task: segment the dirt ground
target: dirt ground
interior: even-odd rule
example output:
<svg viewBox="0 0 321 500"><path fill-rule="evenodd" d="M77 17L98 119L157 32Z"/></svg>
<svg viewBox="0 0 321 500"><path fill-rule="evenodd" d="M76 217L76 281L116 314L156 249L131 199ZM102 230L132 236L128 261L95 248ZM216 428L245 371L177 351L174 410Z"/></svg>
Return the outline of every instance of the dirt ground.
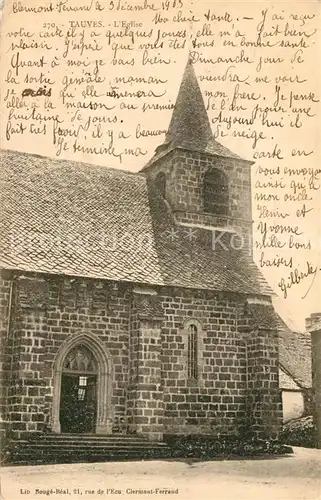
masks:
<svg viewBox="0 0 321 500"><path fill-rule="evenodd" d="M310 450L296 447L294 455L280 458L257 460L229 460L204 462L180 461L112 462L108 463L31 466L4 467L1 472L1 499L6 500L41 500L50 498L50 500L73 500L79 498L83 500L109 499L146 500L167 498L171 500L252 500L308 500L321 499L321 450Z"/></svg>

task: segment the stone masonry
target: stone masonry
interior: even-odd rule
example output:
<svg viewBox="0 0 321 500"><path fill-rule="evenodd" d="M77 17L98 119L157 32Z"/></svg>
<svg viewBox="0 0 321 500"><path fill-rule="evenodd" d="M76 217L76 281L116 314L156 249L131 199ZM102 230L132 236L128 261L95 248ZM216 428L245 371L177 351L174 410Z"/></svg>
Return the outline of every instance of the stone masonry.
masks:
<svg viewBox="0 0 321 500"><path fill-rule="evenodd" d="M216 227L235 235L235 246L237 250L243 245L245 251L252 255L252 243L251 239L252 229L251 196L251 177L250 162L241 161L234 158L213 157L213 155L178 149L155 161L146 172L147 177L154 183L159 173L164 173L166 180L166 199L170 205L177 222L181 224L212 228ZM222 170L227 175L229 190L229 216L221 216L204 212L203 187L205 173L212 167ZM242 242L236 239L241 236Z"/></svg>
<svg viewBox="0 0 321 500"><path fill-rule="evenodd" d="M81 412L90 415L91 432L97 434L135 434L159 442L167 435L204 435L213 437L276 438L281 424L282 411L278 377L278 330L271 301L271 290L252 260L251 161L244 160L214 139L194 70L188 61L165 141L138 175L101 167L7 151L2 152L5 184L9 194L4 212L7 231L0 235L0 244L3 251L0 297L2 358L1 429L13 442L44 433L74 432L75 414L81 420ZM219 249L212 245L218 236L225 236ZM84 429L88 422L84 417L78 429Z"/></svg>
<svg viewBox="0 0 321 500"><path fill-rule="evenodd" d="M15 439L21 439L32 433L50 430L55 359L60 348L67 339L87 329L105 344L112 360L112 431L142 434L153 440L161 440L164 434L191 434L237 435L250 423L256 436L277 435L278 417L271 412L275 401L275 409L280 410L277 374L277 345L274 328L253 330L247 303L241 295L169 288L163 289L149 289L147 294L142 288L90 280L59 279L51 276L22 276L12 274L11 279L6 281L8 291L10 281L14 283L11 327L6 341L4 374L7 388L7 411L4 419L10 422L10 434ZM189 380L187 374L187 348L186 325L193 320L199 328L199 380Z"/></svg>

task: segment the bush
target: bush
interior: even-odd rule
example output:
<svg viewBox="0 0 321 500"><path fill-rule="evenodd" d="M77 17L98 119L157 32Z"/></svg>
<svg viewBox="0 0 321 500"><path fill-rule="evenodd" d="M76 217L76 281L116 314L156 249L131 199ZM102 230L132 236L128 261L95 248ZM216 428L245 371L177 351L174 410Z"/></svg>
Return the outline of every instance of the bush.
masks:
<svg viewBox="0 0 321 500"><path fill-rule="evenodd" d="M278 455L292 453L292 449L276 440L248 440L221 436L220 438L211 436L194 436L188 435L186 436L167 436L165 439L166 443L170 446L172 458L196 458L205 460L209 460L215 458L249 457L269 455Z"/></svg>
<svg viewBox="0 0 321 500"><path fill-rule="evenodd" d="M289 421L284 425L282 431L280 435L280 441L287 444L294 446L298 446L310 448L316 448L316 430L314 425L312 416L309 416Z"/></svg>

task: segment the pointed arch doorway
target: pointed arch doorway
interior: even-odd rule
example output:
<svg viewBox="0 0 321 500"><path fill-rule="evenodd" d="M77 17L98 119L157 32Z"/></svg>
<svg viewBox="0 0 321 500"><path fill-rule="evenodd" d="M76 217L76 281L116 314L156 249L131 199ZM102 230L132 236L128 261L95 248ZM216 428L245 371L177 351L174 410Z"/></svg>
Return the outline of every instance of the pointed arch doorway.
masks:
<svg viewBox="0 0 321 500"><path fill-rule="evenodd" d="M70 351L67 355L64 362L61 377L60 409L59 413L61 430L62 433L93 433L95 430L97 407L97 381L98 369L96 360L89 349L84 344L79 344Z"/></svg>
<svg viewBox="0 0 321 500"><path fill-rule="evenodd" d="M62 345L56 359L54 371L54 389L51 424L51 428L54 433L83 433L112 434L112 409L111 404L112 376L111 361L105 346L97 337L86 332L77 335Z"/></svg>

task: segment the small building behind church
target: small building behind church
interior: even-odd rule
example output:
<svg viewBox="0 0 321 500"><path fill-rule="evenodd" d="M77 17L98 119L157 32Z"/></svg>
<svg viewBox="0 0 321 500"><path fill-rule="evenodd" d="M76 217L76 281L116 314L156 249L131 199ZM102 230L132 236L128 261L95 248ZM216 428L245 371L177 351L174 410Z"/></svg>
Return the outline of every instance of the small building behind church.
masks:
<svg viewBox="0 0 321 500"><path fill-rule="evenodd" d="M268 439L277 437L282 421L282 406L278 369L278 324L271 300L272 292L252 259L251 163L224 147L214 139L193 67L190 61L186 67L166 137L149 162L137 173L6 150L1 151L2 171L3 213L1 219L1 299L2 371L1 426L8 439L16 443L37 435L90 434L139 436L159 443L168 435L245 436Z"/></svg>
<svg viewBox="0 0 321 500"><path fill-rule="evenodd" d="M306 416L312 415L313 409L312 377L311 358L311 337L309 333L311 318L315 317L315 313L306 319L306 328L304 333L292 331L280 317L278 322L279 330L279 384L282 394L283 420L284 423Z"/></svg>

